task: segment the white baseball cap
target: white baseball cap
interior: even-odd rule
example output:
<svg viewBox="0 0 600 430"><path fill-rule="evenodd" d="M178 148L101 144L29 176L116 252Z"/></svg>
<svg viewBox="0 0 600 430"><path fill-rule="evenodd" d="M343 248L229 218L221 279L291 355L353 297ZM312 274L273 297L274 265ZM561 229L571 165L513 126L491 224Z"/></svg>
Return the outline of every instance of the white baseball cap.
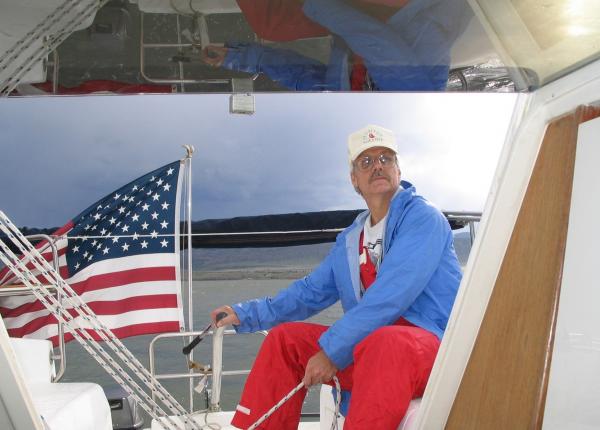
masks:
<svg viewBox="0 0 600 430"><path fill-rule="evenodd" d="M391 130L375 125L367 125L367 126L349 135L348 140L348 155L350 164L364 151L373 147L385 147L397 153L398 151L395 135Z"/></svg>

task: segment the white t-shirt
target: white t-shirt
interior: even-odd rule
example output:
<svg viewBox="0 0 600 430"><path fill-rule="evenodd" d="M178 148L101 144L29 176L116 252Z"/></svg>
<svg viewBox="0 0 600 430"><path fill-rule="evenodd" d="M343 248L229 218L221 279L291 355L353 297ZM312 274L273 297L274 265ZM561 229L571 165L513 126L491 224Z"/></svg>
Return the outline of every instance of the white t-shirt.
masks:
<svg viewBox="0 0 600 430"><path fill-rule="evenodd" d="M361 263L365 261L367 254L375 266L378 266L380 261L383 250L382 249L383 236L385 227L385 223L387 218L387 213L386 216L379 221L376 225L371 225L371 217L369 216L365 222L363 232L363 248L361 251Z"/></svg>

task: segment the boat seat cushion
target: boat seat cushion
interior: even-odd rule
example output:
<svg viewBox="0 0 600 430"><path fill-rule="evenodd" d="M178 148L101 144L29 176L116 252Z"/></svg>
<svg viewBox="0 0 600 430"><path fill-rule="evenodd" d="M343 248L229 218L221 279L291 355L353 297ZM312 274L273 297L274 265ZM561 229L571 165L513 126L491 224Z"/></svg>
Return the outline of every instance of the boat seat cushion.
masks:
<svg viewBox="0 0 600 430"><path fill-rule="evenodd" d="M110 407L103 390L98 384L90 383L58 383L37 382L28 385L35 406L38 412L44 419L50 429L69 430L112 430L112 421Z"/></svg>
<svg viewBox="0 0 600 430"><path fill-rule="evenodd" d="M332 393L332 388L328 385L324 384L321 386L320 399L320 414L321 430L329 430L334 416L335 405ZM404 417L396 430L410 430L412 426L421 402L421 398L416 398L411 401ZM338 428L343 428L344 418L345 417L341 416L338 419Z"/></svg>
<svg viewBox="0 0 600 430"><path fill-rule="evenodd" d="M10 338L11 344L24 377L28 384L40 382L51 382L56 375L54 365L51 359L52 349L52 345L50 341L46 340L19 338Z"/></svg>

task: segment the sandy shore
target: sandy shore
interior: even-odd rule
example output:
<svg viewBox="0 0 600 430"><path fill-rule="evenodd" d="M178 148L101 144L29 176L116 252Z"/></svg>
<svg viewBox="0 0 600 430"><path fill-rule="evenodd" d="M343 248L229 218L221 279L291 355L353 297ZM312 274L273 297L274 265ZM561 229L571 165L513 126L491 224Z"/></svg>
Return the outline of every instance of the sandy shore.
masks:
<svg viewBox="0 0 600 430"><path fill-rule="evenodd" d="M312 270L309 268L289 268L285 267L279 268L266 268L253 268L235 269L212 271L193 271L193 280L203 281L206 280L252 280L275 279L297 279L305 276Z"/></svg>

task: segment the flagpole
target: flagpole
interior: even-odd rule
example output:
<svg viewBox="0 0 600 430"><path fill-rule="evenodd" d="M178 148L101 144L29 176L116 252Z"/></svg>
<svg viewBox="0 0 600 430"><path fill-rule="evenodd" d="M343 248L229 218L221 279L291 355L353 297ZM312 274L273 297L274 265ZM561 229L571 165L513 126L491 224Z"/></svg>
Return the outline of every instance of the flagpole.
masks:
<svg viewBox="0 0 600 430"><path fill-rule="evenodd" d="M192 289L193 285L192 280L192 198L192 173L191 166L193 153L195 149L192 145L183 145L187 153L185 159L186 172L187 176L185 176L187 180L186 185L186 207L187 229L187 271L188 293L188 331L193 332L194 328L193 319L193 293ZM190 379L189 390L189 399L190 403L189 408L191 414L193 411L193 379ZM193 351L192 351L189 359L193 361Z"/></svg>
<svg viewBox="0 0 600 430"><path fill-rule="evenodd" d="M192 218L192 176L191 165L194 148L192 145L183 145L187 152L186 159L187 179L186 188L187 196L186 207L187 229L187 254L188 306L188 331L194 331L193 322L193 311L192 288L192 224L191 226Z"/></svg>

